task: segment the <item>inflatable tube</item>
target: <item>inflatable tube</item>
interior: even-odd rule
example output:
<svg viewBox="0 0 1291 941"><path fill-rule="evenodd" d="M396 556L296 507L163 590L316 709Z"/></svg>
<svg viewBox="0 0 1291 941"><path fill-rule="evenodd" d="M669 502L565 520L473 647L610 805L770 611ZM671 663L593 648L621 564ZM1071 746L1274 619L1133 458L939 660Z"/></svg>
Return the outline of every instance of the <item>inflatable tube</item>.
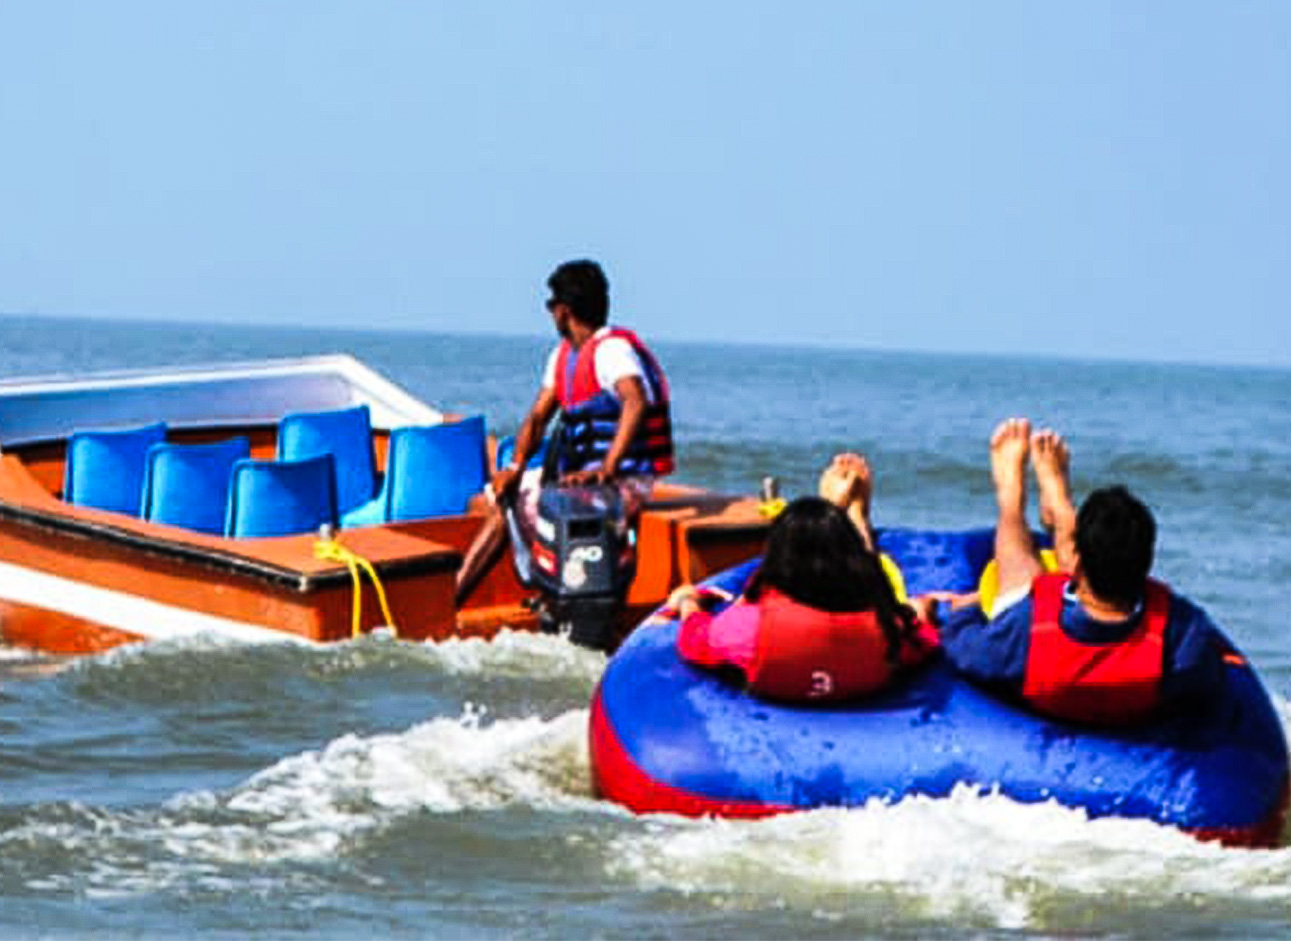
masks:
<svg viewBox="0 0 1291 941"><path fill-rule="evenodd" d="M1253 669L1242 663L1228 664L1227 693L1204 712L1111 732L1049 720L989 694L956 674L942 657L921 668L892 690L858 702L824 708L777 704L755 699L719 676L681 661L676 650L677 622L656 616L636 630L610 661L592 701L590 739L593 782L599 795L638 811L751 818L822 806L857 806L875 799L892 803L908 795L946 796L960 783L997 791L1024 803L1051 800L1088 811L1089 816L1141 817L1231 845L1274 846L1280 838L1288 801L1288 752L1281 722ZM912 595L936 589L971 590L992 552L992 530L946 533L891 530L879 534L880 547L900 563ZM708 583L738 594L757 563L745 563Z"/></svg>

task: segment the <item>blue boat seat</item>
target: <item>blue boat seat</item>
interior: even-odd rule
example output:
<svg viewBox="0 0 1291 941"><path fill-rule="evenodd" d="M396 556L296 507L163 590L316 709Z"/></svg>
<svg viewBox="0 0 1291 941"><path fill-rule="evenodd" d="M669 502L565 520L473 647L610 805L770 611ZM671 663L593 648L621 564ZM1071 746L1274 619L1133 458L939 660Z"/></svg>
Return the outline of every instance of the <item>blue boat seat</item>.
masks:
<svg viewBox="0 0 1291 941"><path fill-rule="evenodd" d="M483 415L458 421L426 426L413 426L394 429L390 435L384 490L386 521L396 521L460 514L466 511L470 498L483 490L488 481L485 423Z"/></svg>
<svg viewBox="0 0 1291 941"><path fill-rule="evenodd" d="M147 453L143 490L142 515L144 519L221 536L224 531L232 470L235 461L250 457L250 443L246 437L235 437L217 442L197 444L161 443L152 446Z"/></svg>
<svg viewBox="0 0 1291 941"><path fill-rule="evenodd" d="M281 418L278 432L277 455L280 460L290 461L330 454L334 457L338 509L342 514L368 503L376 496L378 485L369 409L366 404L350 408L330 411L293 413Z"/></svg>
<svg viewBox="0 0 1291 941"><path fill-rule="evenodd" d="M292 461L269 461L246 458L233 463L225 534L237 538L284 536L315 531L323 524L335 526L338 518L336 488L335 462L331 453Z"/></svg>
<svg viewBox="0 0 1291 941"><path fill-rule="evenodd" d="M140 427L114 430L76 431L68 441L65 459L63 494L68 503L138 516L141 509L146 458L149 448L165 439L166 427L163 422Z"/></svg>

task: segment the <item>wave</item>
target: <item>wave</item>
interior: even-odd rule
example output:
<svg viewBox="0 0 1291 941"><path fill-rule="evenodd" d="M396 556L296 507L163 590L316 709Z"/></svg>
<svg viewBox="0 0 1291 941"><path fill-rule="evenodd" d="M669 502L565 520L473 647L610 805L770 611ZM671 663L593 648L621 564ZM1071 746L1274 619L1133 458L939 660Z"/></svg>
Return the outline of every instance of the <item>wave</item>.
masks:
<svg viewBox="0 0 1291 941"><path fill-rule="evenodd" d="M155 809L109 809L70 802L0 810L0 853L7 862L0 877L0 891L51 890L117 895L152 892L181 885L210 888L245 883L245 869L255 870L260 881L303 879L300 864L326 863L364 837L426 814L449 815L467 811L493 811L514 806L554 811L596 809L588 785L585 710L568 712L550 720L531 718L488 721L485 707L469 706L457 719L437 718L396 735L342 736L322 749L288 757L225 792L200 791L176 796Z"/></svg>
<svg viewBox="0 0 1291 941"><path fill-rule="evenodd" d="M451 639L438 642L399 642L376 637L325 645L249 644L208 635L124 646L97 656L71 660L64 678L65 691L86 700L120 700L132 703L174 703L177 697L190 704L205 701L226 701L235 693L245 700L281 701L285 686L300 680L304 696L323 686L372 677L397 685L405 681L423 682L427 676L500 682L515 679L542 680L589 692L604 668L604 656L551 635L505 630L491 640Z"/></svg>
<svg viewBox="0 0 1291 941"><path fill-rule="evenodd" d="M1291 903L1291 851L1227 850L1146 821L1104 818L1090 821L1084 813L1051 803L1023 805L997 794L961 787L946 799L910 798L892 806L874 803L861 808L820 810L751 822L657 820L643 832L619 835L611 846L612 872L629 878L640 888L703 896L726 909L787 908L839 920L867 907L969 927L1011 929L1113 930L1125 924L1126 911L1166 912L1182 904L1193 912L1211 905L1228 911L1257 899L1261 905Z"/></svg>
<svg viewBox="0 0 1291 941"><path fill-rule="evenodd" d="M524 813L544 838L633 890L667 893L721 910L772 910L803 913L828 921L886 912L900 918L999 929L1112 930L1149 911L1158 925L1176 909L1215 911L1230 919L1250 908L1252 917L1291 905L1291 850L1228 850L1146 821L1088 817L1052 803L1026 804L964 786L945 799L911 798L896 804L806 812L758 821L692 820L665 815L638 817L594 798L589 783L585 708L556 716L492 719L486 705L468 704L457 717L433 719L396 734L344 735L322 747L283 759L227 790L179 794L153 809L111 809L64 803L0 810L0 852L6 860L0 889L119 896L168 890L205 891L273 886L305 890L336 866L363 860L375 849L400 859L430 844L452 845L453 819L471 816L472 846L490 837L478 817ZM1291 724L1291 704L1279 701L1284 722Z"/></svg>
<svg viewBox="0 0 1291 941"><path fill-rule="evenodd" d="M341 877L375 884L408 876L390 867L434 865L433 878L444 879L475 854L499 861L514 858L526 838L540 840L543 863L517 877L528 881L571 878L553 871L562 865L663 904L723 913L753 913L771 934L806 917L857 935L900 924L903 931L943 933L948 922L961 932L1007 930L1124 933L1126 925L1150 925L1153 934L1221 928L1247 917L1260 923L1291 906L1291 850L1227 850L1145 821L1097 819L1053 803L1022 805L999 794L962 787L946 799L911 798L896 804L807 812L759 821L691 820L664 815L640 817L596 799L590 790L586 707L568 708L545 717L527 705L518 716L507 691L555 677L542 709L574 699L584 704L604 661L559 639L507 631L494 642L463 640L411 645L370 639L327 647L265 648L204 639L143 645L76 662L54 682L108 702L138 705L163 695L148 685L212 701L260 689L281 703L285 674L301 677L307 690L356 679L384 688L404 677L421 689L457 682L463 698L452 714L417 722L398 732L336 734L323 745L273 760L231 786L173 793L152 806L108 806L68 800L0 807L0 896L57 893L132 899L160 892L244 894L333 892ZM1291 727L1291 702L1276 698L1284 727Z"/></svg>

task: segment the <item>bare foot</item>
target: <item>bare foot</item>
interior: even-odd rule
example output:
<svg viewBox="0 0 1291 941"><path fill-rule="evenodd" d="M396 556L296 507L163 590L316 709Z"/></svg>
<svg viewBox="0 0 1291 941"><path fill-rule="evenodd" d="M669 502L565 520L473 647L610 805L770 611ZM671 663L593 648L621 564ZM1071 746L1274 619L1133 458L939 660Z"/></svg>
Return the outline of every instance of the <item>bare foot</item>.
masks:
<svg viewBox="0 0 1291 941"><path fill-rule="evenodd" d="M1070 493L1069 473L1070 459L1069 450L1065 441L1059 434L1051 429L1043 429L1031 436L1031 458L1037 481L1040 518L1043 525L1049 529L1054 529L1063 518L1073 516L1075 512Z"/></svg>
<svg viewBox="0 0 1291 941"><path fill-rule="evenodd" d="M834 456L821 474L818 483L818 496L844 510L853 499L856 486L856 478L854 469L847 467L843 460L844 454Z"/></svg>
<svg viewBox="0 0 1291 941"><path fill-rule="evenodd" d="M990 459L999 510L995 536L998 593L1003 594L1031 584L1032 580L1043 571L1025 518L1026 500L1025 467L1030 446L1030 422L1023 418L1011 418L997 426L990 443Z"/></svg>
<svg viewBox="0 0 1291 941"><path fill-rule="evenodd" d="M847 452L836 455L822 473L818 487L818 494L824 499L843 509L856 526L867 546L872 549L874 544L873 530L870 521L870 508L873 490L873 475L867 460L860 454Z"/></svg>
<svg viewBox="0 0 1291 941"><path fill-rule="evenodd" d="M1030 422L1024 418L1012 418L999 423L990 440L990 455L992 475L995 484L997 500L1000 509L1023 513L1026 501L1025 468L1030 442Z"/></svg>
<svg viewBox="0 0 1291 941"><path fill-rule="evenodd" d="M863 455L848 452L836 455L822 473L819 482L818 495L846 511L850 506L855 505L868 517L873 486L871 469Z"/></svg>
<svg viewBox="0 0 1291 941"><path fill-rule="evenodd" d="M1031 441L1031 458L1036 477L1041 523L1053 533L1058 565L1061 571L1070 572L1074 564L1076 515L1070 489L1070 453L1065 440L1052 429L1043 429L1033 435Z"/></svg>

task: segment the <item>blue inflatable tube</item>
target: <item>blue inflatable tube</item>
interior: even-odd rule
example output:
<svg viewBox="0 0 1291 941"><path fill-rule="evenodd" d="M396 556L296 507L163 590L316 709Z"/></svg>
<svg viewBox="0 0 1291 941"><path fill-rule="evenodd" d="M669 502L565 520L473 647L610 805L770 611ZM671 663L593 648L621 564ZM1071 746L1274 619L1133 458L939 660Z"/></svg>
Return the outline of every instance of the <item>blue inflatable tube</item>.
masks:
<svg viewBox="0 0 1291 941"><path fill-rule="evenodd" d="M1282 724L1255 672L1237 657L1228 667L1227 692L1204 711L1129 730L1104 731L1052 721L994 696L957 675L942 658L920 669L889 692L840 707L789 706L755 699L716 674L684 663L676 652L677 623L656 617L639 627L611 659L593 699L590 738L593 778L597 792L636 811L748 817L826 806L856 806L874 799L892 802L909 795L946 796L960 783L996 790L1024 803L1051 800L1101 816L1141 817L1233 845L1272 846L1280 839L1288 800L1288 754ZM992 530L950 533L891 530L879 534L880 547L901 565L911 595L933 590L972 590L993 548ZM708 582L734 594L740 591L757 563L746 563Z"/></svg>

